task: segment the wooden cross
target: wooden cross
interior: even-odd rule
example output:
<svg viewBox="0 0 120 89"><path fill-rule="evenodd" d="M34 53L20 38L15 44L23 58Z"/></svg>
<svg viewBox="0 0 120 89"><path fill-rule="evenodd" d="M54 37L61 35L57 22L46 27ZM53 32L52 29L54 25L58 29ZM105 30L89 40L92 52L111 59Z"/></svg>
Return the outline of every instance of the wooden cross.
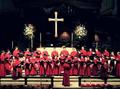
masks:
<svg viewBox="0 0 120 89"><path fill-rule="evenodd" d="M53 13L55 14L55 18L48 18L48 21L54 21L55 23L55 37L58 37L57 28L57 23L59 22L63 22L64 20L64 18L58 18L57 15L58 17L58 12Z"/></svg>

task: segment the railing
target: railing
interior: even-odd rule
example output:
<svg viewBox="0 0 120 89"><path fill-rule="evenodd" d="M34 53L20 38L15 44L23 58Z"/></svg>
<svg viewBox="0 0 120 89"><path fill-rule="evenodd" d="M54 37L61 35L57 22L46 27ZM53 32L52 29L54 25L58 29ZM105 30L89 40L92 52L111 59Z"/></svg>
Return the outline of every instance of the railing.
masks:
<svg viewBox="0 0 120 89"><path fill-rule="evenodd" d="M27 85L28 83L28 78L32 78L43 79L47 79L45 78L50 79L51 79L51 87L55 86L54 85L54 83L53 82L55 81L53 81L54 77L19 77L18 79L21 78L25 79L24 80L24 85ZM1 79L4 78L13 78L14 81L14 78L12 77L0 77L0 86L1 84L2 79L1 81ZM42 82L42 81L41 80L41 82ZM17 80L17 79L16 79L16 80Z"/></svg>

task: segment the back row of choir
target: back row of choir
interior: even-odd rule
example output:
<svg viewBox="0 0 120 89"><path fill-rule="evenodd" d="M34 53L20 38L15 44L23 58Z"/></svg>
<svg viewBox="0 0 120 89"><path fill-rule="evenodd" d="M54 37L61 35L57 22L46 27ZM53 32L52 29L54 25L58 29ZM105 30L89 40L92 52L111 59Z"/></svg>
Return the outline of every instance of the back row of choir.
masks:
<svg viewBox="0 0 120 89"><path fill-rule="evenodd" d="M35 52L30 52L28 48L26 51L22 52L16 47L14 51L12 53L8 50L7 52L3 51L2 52L0 55L0 77L4 77L7 75L11 75L14 77L19 77L24 75L27 76L33 76L35 75L46 76L44 75L49 76L60 75L64 73L64 70L66 66L66 64L69 65L69 75L86 76L93 76L108 75L112 75L120 77L120 52L117 52L115 55L113 51L111 53L107 50L105 48L104 52L101 52L97 49L96 48L94 52L92 49L86 50L82 46L81 50L77 51L74 49L70 54L65 48L58 54L57 50L53 50L51 54L49 55L47 51L45 49L42 53L40 50L33 51Z"/></svg>

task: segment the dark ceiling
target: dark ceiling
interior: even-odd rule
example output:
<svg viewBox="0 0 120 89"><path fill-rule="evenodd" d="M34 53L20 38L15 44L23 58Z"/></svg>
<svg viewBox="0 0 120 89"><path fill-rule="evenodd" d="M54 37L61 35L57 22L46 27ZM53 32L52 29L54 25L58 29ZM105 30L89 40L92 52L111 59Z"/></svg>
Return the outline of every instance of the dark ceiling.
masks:
<svg viewBox="0 0 120 89"><path fill-rule="evenodd" d="M59 17L63 17L65 20L66 21L62 24L61 22L59 25L60 32L61 33L64 28L65 31L72 32L74 28L76 25L81 23L86 25L90 34L88 35L93 35L95 31L100 33L102 34L106 34L106 33L111 35L112 33L118 40L119 41L120 40L118 34L119 34L119 30L118 29L120 24L119 23L120 21L118 16L116 15L111 15L112 11L114 5L110 7L108 14L104 15L102 14L101 9L106 10L104 7L106 6L101 7L103 4L104 6L103 1L106 1L104 0L0 0L0 26L1 30L0 35L0 41L4 42L0 45L1 50L3 48L9 48L11 47L11 43L12 39L15 43L15 45L18 45L19 43L23 43L22 41L24 40L23 35L22 36L25 22L26 23L30 23L34 24L37 30L36 35L35 42L36 40L36 47L40 46L39 45L39 32L45 33L46 32L54 33L55 32L50 30L53 29L54 25L54 24L48 22L48 17L54 17L53 11L58 11L59 13ZM107 8L108 10L109 8L109 4ZM112 1L114 0L110 0L108 1ZM19 45L23 45L25 44L21 44ZM91 36L90 39L92 38Z"/></svg>

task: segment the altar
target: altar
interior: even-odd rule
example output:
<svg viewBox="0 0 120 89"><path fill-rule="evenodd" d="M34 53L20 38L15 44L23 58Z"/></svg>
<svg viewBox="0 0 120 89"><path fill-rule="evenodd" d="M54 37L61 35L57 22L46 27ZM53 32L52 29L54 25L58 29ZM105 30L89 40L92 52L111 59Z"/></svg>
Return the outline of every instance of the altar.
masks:
<svg viewBox="0 0 120 89"><path fill-rule="evenodd" d="M42 48L38 48L36 49L42 51L40 52L46 51L50 54L48 55L51 55L52 51L55 50L58 52L59 55L62 50L66 50L70 53L74 50L76 50L76 48L70 47L64 47L66 48L60 47L40 47Z"/></svg>

